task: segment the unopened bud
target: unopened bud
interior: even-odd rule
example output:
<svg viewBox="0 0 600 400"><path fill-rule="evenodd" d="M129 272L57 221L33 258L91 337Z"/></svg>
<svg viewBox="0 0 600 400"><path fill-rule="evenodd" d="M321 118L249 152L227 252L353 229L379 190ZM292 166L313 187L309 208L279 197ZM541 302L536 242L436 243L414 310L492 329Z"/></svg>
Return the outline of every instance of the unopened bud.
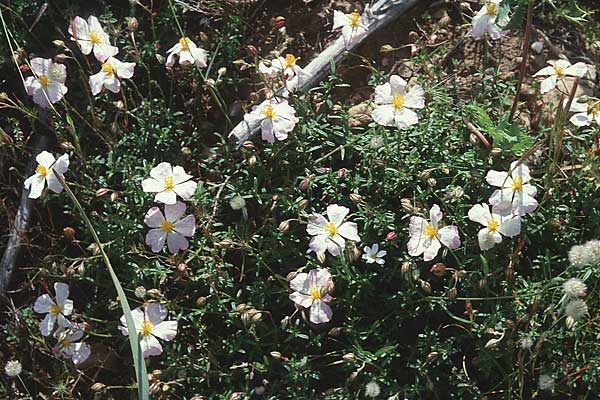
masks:
<svg viewBox="0 0 600 400"><path fill-rule="evenodd" d="M388 241L392 241L396 239L397 237L397 233L395 231L391 231L387 233L385 240Z"/></svg>
<svg viewBox="0 0 600 400"><path fill-rule="evenodd" d="M286 25L286 21L285 17L281 16L277 16L277 17L272 18L270 22L272 27L276 29L278 29L282 28Z"/></svg>
<svg viewBox="0 0 600 400"><path fill-rule="evenodd" d="M98 382L97 382L90 386L91 391L94 392L98 393L104 391L106 387L106 385L102 383Z"/></svg>
<svg viewBox="0 0 600 400"><path fill-rule="evenodd" d="M295 270L290 272L289 272L286 277L287 281L290 282L296 277L299 272L300 271Z"/></svg>
<svg viewBox="0 0 600 400"><path fill-rule="evenodd" d="M69 142L61 142L60 145L61 148L65 150L73 150L76 148Z"/></svg>
<svg viewBox="0 0 600 400"><path fill-rule="evenodd" d="M436 263L430 268L430 272L436 276L438 277L442 277L445 273L446 269L446 265L442 263Z"/></svg>
<svg viewBox="0 0 600 400"><path fill-rule="evenodd" d="M353 203L358 204L362 202L362 196L361 196L358 194L354 193L350 193L349 196L350 199Z"/></svg>
<svg viewBox="0 0 600 400"><path fill-rule="evenodd" d="M220 68L219 68L217 72L218 78L220 78L226 74L227 73L227 69L226 67L222 67Z"/></svg>
<svg viewBox="0 0 600 400"><path fill-rule="evenodd" d="M356 360L357 359L355 354L353 353L347 353L343 355L342 359L347 362L351 362Z"/></svg>
<svg viewBox="0 0 600 400"><path fill-rule="evenodd" d="M486 288L487 284L487 279L484 277L480 279L478 283L478 286L480 290L484 290Z"/></svg>
<svg viewBox="0 0 600 400"><path fill-rule="evenodd" d="M270 353L271 357L272 357L277 360L281 360L282 358L282 354L280 352L276 351L271 351Z"/></svg>
<svg viewBox="0 0 600 400"><path fill-rule="evenodd" d="M427 363L432 363L436 361L439 357L439 353L435 351L431 352L427 355L426 360Z"/></svg>
<svg viewBox="0 0 600 400"><path fill-rule="evenodd" d="M177 269L180 273L185 273L187 271L188 267L186 263L183 262L178 264Z"/></svg>
<svg viewBox="0 0 600 400"><path fill-rule="evenodd" d="M256 57L257 53L257 50L255 46L249 45L245 47L248 52L252 57Z"/></svg>
<svg viewBox="0 0 600 400"><path fill-rule="evenodd" d="M575 322L575 319L571 316L567 316L567 318L565 320L565 324L567 328L567 329L571 330Z"/></svg>
<svg viewBox="0 0 600 400"><path fill-rule="evenodd" d="M131 18L130 18L127 24L127 28L132 32L136 31L139 26L138 20L134 17L133 17Z"/></svg>
<svg viewBox="0 0 600 400"><path fill-rule="evenodd" d="M469 139L470 143L474 145L474 146L478 146L482 143L481 142L478 136L472 133L470 134L469 135Z"/></svg>
<svg viewBox="0 0 600 400"><path fill-rule="evenodd" d="M342 168L338 170L337 173L338 178L342 179L345 178L347 171L345 168Z"/></svg>
<svg viewBox="0 0 600 400"><path fill-rule="evenodd" d="M118 199L119 195L118 193L113 191L110 195L110 200L111 202L115 202Z"/></svg>
<svg viewBox="0 0 600 400"><path fill-rule="evenodd" d="M228 239L224 239L217 243L216 244L217 247L226 249L232 247L234 243L232 240Z"/></svg>
<svg viewBox="0 0 600 400"><path fill-rule="evenodd" d="M313 176L311 175L312 176L307 176L304 178L302 180L299 184L298 186L300 190L305 191L309 189L311 185Z"/></svg>
<svg viewBox="0 0 600 400"><path fill-rule="evenodd" d="M242 143L242 147L246 148L247 149L251 149L255 148L254 143L252 141L248 140Z"/></svg>
<svg viewBox="0 0 600 400"><path fill-rule="evenodd" d="M67 59L68 58L66 54L62 53L60 53L54 56L54 58L55 62L60 63L64 63Z"/></svg>
<svg viewBox="0 0 600 400"><path fill-rule="evenodd" d="M430 283L426 281L421 279L419 282L421 288L425 293L430 294L431 294L432 290Z"/></svg>
<svg viewBox="0 0 600 400"><path fill-rule="evenodd" d="M454 288L450 288L447 293L447 297L451 300L454 300L457 296L457 289L453 287Z"/></svg>
<svg viewBox="0 0 600 400"><path fill-rule="evenodd" d="M279 224L278 229L281 233L284 233L288 231L290 226L290 220L284 220Z"/></svg>
<svg viewBox="0 0 600 400"><path fill-rule="evenodd" d="M317 256L317 260L318 260L320 264L324 264L326 260L326 256L325 253L318 253Z"/></svg>
<svg viewBox="0 0 600 400"><path fill-rule="evenodd" d="M499 148L492 148L490 154L495 157L500 156L502 154L502 150Z"/></svg>
<svg viewBox="0 0 600 400"><path fill-rule="evenodd" d="M75 239L75 229L69 226L70 227L67 227L63 228L63 233L66 239L67 239L70 241L74 241Z"/></svg>
<svg viewBox="0 0 600 400"><path fill-rule="evenodd" d="M427 184L431 187L435 187L437 185L437 181L436 179L432 177L432 178L427 179Z"/></svg>
<svg viewBox="0 0 600 400"><path fill-rule="evenodd" d="M303 199L299 202L298 203L298 207L299 211L305 210L309 203L310 202L306 199Z"/></svg>
<svg viewBox="0 0 600 400"><path fill-rule="evenodd" d="M146 295L146 290L143 286L139 286L135 288L134 292L135 296L141 299L143 299Z"/></svg>
<svg viewBox="0 0 600 400"><path fill-rule="evenodd" d="M154 288L147 290L147 295L153 298L158 298L162 297L162 293L158 289Z"/></svg>
<svg viewBox="0 0 600 400"><path fill-rule="evenodd" d="M196 299L195 303L197 307L202 307L206 304L207 298L204 296L200 296Z"/></svg>
<svg viewBox="0 0 600 400"><path fill-rule="evenodd" d="M52 43L55 47L61 48L65 47L65 45L64 41L60 40L56 39L58 40L53 40Z"/></svg>
<svg viewBox="0 0 600 400"><path fill-rule="evenodd" d="M107 188L101 188L96 191L96 197L101 197L111 192L111 190Z"/></svg>

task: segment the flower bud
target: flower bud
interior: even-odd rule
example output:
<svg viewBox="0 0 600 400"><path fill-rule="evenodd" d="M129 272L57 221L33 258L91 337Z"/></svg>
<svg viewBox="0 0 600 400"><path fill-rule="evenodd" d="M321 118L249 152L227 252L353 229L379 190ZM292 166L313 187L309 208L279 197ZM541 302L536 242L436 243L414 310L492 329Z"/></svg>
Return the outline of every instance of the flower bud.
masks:
<svg viewBox="0 0 600 400"><path fill-rule="evenodd" d="M134 17L133 17L131 18L130 18L127 24L127 28L132 32L136 31L139 26L138 20Z"/></svg>
<svg viewBox="0 0 600 400"><path fill-rule="evenodd" d="M68 58L66 54L62 53L60 53L54 56L54 58L55 62L60 63L64 63L67 59Z"/></svg>
<svg viewBox="0 0 600 400"><path fill-rule="evenodd" d="M195 304L198 307L202 307L206 304L207 298L204 296L200 296L196 299Z"/></svg>
<svg viewBox="0 0 600 400"><path fill-rule="evenodd" d="M421 288L425 293L430 294L431 294L432 290L430 283L424 280L420 279L419 282Z"/></svg>
<svg viewBox="0 0 600 400"><path fill-rule="evenodd" d="M217 72L218 78L220 78L226 74L227 73L227 69L226 67L222 67L220 68L219 68Z"/></svg>
<svg viewBox="0 0 600 400"><path fill-rule="evenodd" d="M565 320L565 324L567 329L571 330L575 322L575 319L571 316L567 316Z"/></svg>
<svg viewBox="0 0 600 400"><path fill-rule="evenodd" d="M432 363L436 361L439 357L439 353L435 351L431 352L427 355L426 360L427 363Z"/></svg>
<svg viewBox="0 0 600 400"><path fill-rule="evenodd" d="M73 241L75 240L75 229L69 226L64 228L63 229L63 234L65 237L67 239L72 242Z"/></svg>
<svg viewBox="0 0 600 400"><path fill-rule="evenodd" d="M404 274L408 274L410 271L412 266L410 261L406 261L402 263L401 268L401 273Z"/></svg>
<svg viewBox="0 0 600 400"><path fill-rule="evenodd" d="M430 272L437 277L442 277L445 273L446 269L446 265L442 263L436 263L430 268Z"/></svg>
<svg viewBox="0 0 600 400"><path fill-rule="evenodd" d="M154 288L147 290L147 295L153 298L158 298L162 297L162 293L157 289Z"/></svg>
<svg viewBox="0 0 600 400"><path fill-rule="evenodd" d="M232 240L228 239L223 239L223 240L217 243L216 244L217 247L226 249L232 247L234 243Z"/></svg>
<svg viewBox="0 0 600 400"><path fill-rule="evenodd" d="M61 148L65 150L73 150L76 148L69 142L61 142L60 145Z"/></svg>
<svg viewBox="0 0 600 400"><path fill-rule="evenodd" d="M313 176L311 175L303 178L298 187L301 191L305 191L309 189L311 185Z"/></svg>
<svg viewBox="0 0 600 400"><path fill-rule="evenodd" d="M252 57L256 57L257 53L257 50L255 46L249 45L245 47L248 52Z"/></svg>
<svg viewBox="0 0 600 400"><path fill-rule="evenodd" d="M427 184L431 187L435 187L437 184L437 180L435 178L431 177L432 178L427 179Z"/></svg>
<svg viewBox="0 0 600 400"><path fill-rule="evenodd" d="M187 268L188 268L187 264L184 262L182 262L178 264L177 269L180 273L184 273L187 272Z"/></svg>
<svg viewBox="0 0 600 400"><path fill-rule="evenodd" d="M470 143L474 145L474 146L478 146L482 143L481 142L478 136L472 133L469 134L469 139Z"/></svg>
<svg viewBox="0 0 600 400"><path fill-rule="evenodd" d="M90 386L91 391L94 392L98 393L104 391L106 387L106 385L102 383L98 382L97 382Z"/></svg>
<svg viewBox="0 0 600 400"><path fill-rule="evenodd" d="M257 322L261 320L262 318L262 313L260 312L256 312L252 317L252 321L255 322Z"/></svg>
<svg viewBox="0 0 600 400"><path fill-rule="evenodd" d="M324 264L326 260L326 256L325 253L318 253L317 256L317 260L318 260L320 264Z"/></svg>
<svg viewBox="0 0 600 400"><path fill-rule="evenodd" d="M342 359L347 362L351 362L356 360L357 359L355 354L353 353L347 353L343 355Z"/></svg>
<svg viewBox="0 0 600 400"><path fill-rule="evenodd" d="M61 48L65 47L65 45L64 41L60 40L56 39L58 40L53 40L52 43L55 47Z"/></svg>
<svg viewBox="0 0 600 400"><path fill-rule="evenodd" d="M242 147L246 148L247 149L251 149L255 148L253 141L247 140L242 143Z"/></svg>
<svg viewBox="0 0 600 400"><path fill-rule="evenodd" d="M345 178L347 171L345 168L341 168L336 172L339 179L341 179Z"/></svg>
<svg viewBox="0 0 600 400"><path fill-rule="evenodd" d="M241 313L246 311L250 309L252 307L247 304L243 303L241 303L235 307L235 311Z"/></svg>
<svg viewBox="0 0 600 400"><path fill-rule="evenodd" d="M101 197L111 192L111 190L107 188L101 188L96 191L96 197Z"/></svg>
<svg viewBox="0 0 600 400"><path fill-rule="evenodd" d="M454 300L457 296L457 290L454 286L453 288L450 288L447 293L447 297L451 300Z"/></svg>
<svg viewBox="0 0 600 400"><path fill-rule="evenodd" d="M305 209L308 206L309 202L307 199L303 199L298 203L298 207L299 211L301 211Z"/></svg>
<svg viewBox="0 0 600 400"><path fill-rule="evenodd" d="M396 240L397 236L397 233L395 231L391 231L387 233L385 240L387 241L391 241Z"/></svg>
<svg viewBox="0 0 600 400"><path fill-rule="evenodd" d="M289 272L286 277L287 281L290 282L297 276L298 272L299 271L294 270L294 271Z"/></svg>
<svg viewBox="0 0 600 400"><path fill-rule="evenodd" d="M480 290L484 290L486 288L487 284L487 279L484 277L480 279L478 283L478 287Z"/></svg>
<svg viewBox="0 0 600 400"><path fill-rule="evenodd" d="M290 226L290 220L285 220L281 222L278 227L279 232L284 233L288 231Z"/></svg>
<svg viewBox="0 0 600 400"><path fill-rule="evenodd" d="M350 193L349 196L349 198L353 203L358 204L363 202L362 198L363 197L356 193Z"/></svg>
<svg viewBox="0 0 600 400"><path fill-rule="evenodd" d="M285 17L281 16L277 16L277 17L272 18L270 22L271 26L276 29L280 29L286 26L286 21Z"/></svg>
<svg viewBox="0 0 600 400"><path fill-rule="evenodd" d="M118 199L119 195L118 193L113 191L110 195L110 200L111 202L115 202Z"/></svg>
<svg viewBox="0 0 600 400"><path fill-rule="evenodd" d="M282 354L280 352L276 351L271 351L270 353L271 357L272 357L277 360L281 360L282 358Z"/></svg>
<svg viewBox="0 0 600 400"><path fill-rule="evenodd" d="M495 157L500 156L502 154L502 150L499 148L492 148L491 152L490 154Z"/></svg>

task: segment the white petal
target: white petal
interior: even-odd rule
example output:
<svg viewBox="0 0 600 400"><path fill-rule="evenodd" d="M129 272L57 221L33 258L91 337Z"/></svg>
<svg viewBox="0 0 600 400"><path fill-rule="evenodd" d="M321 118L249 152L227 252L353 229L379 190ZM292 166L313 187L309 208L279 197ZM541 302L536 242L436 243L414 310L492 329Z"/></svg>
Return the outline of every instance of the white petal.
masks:
<svg viewBox="0 0 600 400"><path fill-rule="evenodd" d="M395 116L395 122L396 126L400 129L406 129L409 127L418 123L418 115L412 110L407 108L403 108L396 111Z"/></svg>
<svg viewBox="0 0 600 400"><path fill-rule="evenodd" d="M395 108L390 104L386 104L388 105L383 105L377 106L372 110L371 116L376 123L383 126L390 126L394 125L395 119Z"/></svg>
<svg viewBox="0 0 600 400"><path fill-rule="evenodd" d="M163 214L159 208L157 207L151 207L153 208L149 209L145 215L144 219L144 223L148 226L152 228L160 228L161 224L165 219Z"/></svg>
<svg viewBox="0 0 600 400"><path fill-rule="evenodd" d="M143 337L140 341L140 347L142 351L144 359L150 356L155 356L161 354L163 350L161 345L157 338L152 335L148 335Z"/></svg>
<svg viewBox="0 0 600 400"><path fill-rule="evenodd" d="M169 205L165 205L164 209L165 211L165 218L169 221L174 222L179 220L185 214L186 208L186 204L178 200L175 204Z"/></svg>
<svg viewBox="0 0 600 400"><path fill-rule="evenodd" d="M167 244L169 251L173 254L177 254L180 250L183 251L187 250L189 246L188 240L181 234L177 232L167 234Z"/></svg>
<svg viewBox="0 0 600 400"><path fill-rule="evenodd" d="M505 219L503 220L498 229L499 232L505 236L512 237L516 236L520 233L521 229L521 221L520 217L516 216L511 218Z"/></svg>
<svg viewBox="0 0 600 400"><path fill-rule="evenodd" d="M486 176L486 182L492 186L501 187L511 187L513 182L511 177L510 179L508 172L501 171L489 170Z"/></svg>
<svg viewBox="0 0 600 400"><path fill-rule="evenodd" d="M171 190L165 190L161 192L158 192L155 196L155 201L169 205L175 204L177 200L177 196L175 192Z"/></svg>
<svg viewBox="0 0 600 400"><path fill-rule="evenodd" d="M333 313L330 307L323 301L315 301L312 305L309 312L310 316L309 318L312 323L317 324L324 323L330 321Z"/></svg>
<svg viewBox="0 0 600 400"><path fill-rule="evenodd" d="M416 109L421 109L425 107L424 89L419 85L415 85L409 91L404 98L404 106L409 108Z"/></svg>
<svg viewBox="0 0 600 400"><path fill-rule="evenodd" d="M142 188L144 192L149 192L153 193L160 192L164 190L164 182L162 181L157 180L153 178L147 178L142 181Z"/></svg>
<svg viewBox="0 0 600 400"><path fill-rule="evenodd" d="M25 188L29 189L29 193L28 198L35 199L40 197L45 187L46 180L42 175L36 174L28 178L25 182Z"/></svg>
<svg viewBox="0 0 600 400"><path fill-rule="evenodd" d="M178 325L177 321L164 321L154 326L152 333L155 336L166 341L170 341L177 335L177 331Z"/></svg>
<svg viewBox="0 0 600 400"><path fill-rule="evenodd" d="M195 232L195 218L193 215L189 215L184 218L176 222L174 226L175 231L181 234L186 237L192 237Z"/></svg>
<svg viewBox="0 0 600 400"><path fill-rule="evenodd" d="M67 284L59 282L55 282L57 283L54 283L55 295L56 293L57 304L62 307L67 299L69 295L69 287Z"/></svg>
<svg viewBox="0 0 600 400"><path fill-rule="evenodd" d="M320 214L313 214L309 216L307 226L307 233L312 236L317 235L326 235L327 233L324 228L327 223L327 219Z"/></svg>
<svg viewBox="0 0 600 400"><path fill-rule="evenodd" d="M314 236L309 243L309 248L317 254L324 254L327 249L328 235L317 235L319 236Z"/></svg>
<svg viewBox="0 0 600 400"><path fill-rule="evenodd" d="M353 222L345 222L340 226L338 227L338 231L339 235L349 240L355 241L356 242L360 242L360 238L358 234L357 224Z"/></svg>
<svg viewBox="0 0 600 400"><path fill-rule="evenodd" d="M312 304L313 300L311 296L295 291L297 292L294 292L289 295L289 299L293 301L295 303L305 308L309 308Z"/></svg>
<svg viewBox="0 0 600 400"><path fill-rule="evenodd" d="M306 294L308 294L309 286L310 282L308 280L308 274L303 272L302 273L298 273L295 278L290 281L290 287L292 290Z"/></svg>
<svg viewBox="0 0 600 400"><path fill-rule="evenodd" d="M484 226L488 226L488 222L492 217L488 205L484 203L480 204L475 204L468 212L468 218L472 221L479 223Z"/></svg>
<svg viewBox="0 0 600 400"><path fill-rule="evenodd" d="M167 237L167 233L159 229L152 229L147 233L145 243L150 246L152 251L156 253L160 252L164 246L165 241Z"/></svg>
<svg viewBox="0 0 600 400"><path fill-rule="evenodd" d="M156 325L160 323L165 320L168 315L168 310L159 303L155 302L147 303L144 307L144 313L145 319L152 323L152 325Z"/></svg>
<svg viewBox="0 0 600 400"><path fill-rule="evenodd" d="M541 84L541 93L544 94L551 91L552 90L556 87L557 81L557 76L555 75L550 75L550 76L544 79Z"/></svg>
<svg viewBox="0 0 600 400"><path fill-rule="evenodd" d="M457 226L449 225L451 226L446 226L438 230L438 237L441 243L445 246L450 249L455 249L459 247L461 243L459 234Z"/></svg>
<svg viewBox="0 0 600 400"><path fill-rule="evenodd" d="M44 336L49 336L52 331L54 328L56 321L56 316L50 313L48 313L45 317L40 323L39 325L40 333Z"/></svg>
<svg viewBox="0 0 600 400"><path fill-rule="evenodd" d="M37 298L33 308L36 313L48 313L52 305L55 305L55 303L52 299L48 294L43 294Z"/></svg>
<svg viewBox="0 0 600 400"><path fill-rule="evenodd" d="M430 241L430 245L426 247L423 254L424 256L424 261L429 261L435 258L437 255L441 246L440 242L437 238L435 238Z"/></svg>

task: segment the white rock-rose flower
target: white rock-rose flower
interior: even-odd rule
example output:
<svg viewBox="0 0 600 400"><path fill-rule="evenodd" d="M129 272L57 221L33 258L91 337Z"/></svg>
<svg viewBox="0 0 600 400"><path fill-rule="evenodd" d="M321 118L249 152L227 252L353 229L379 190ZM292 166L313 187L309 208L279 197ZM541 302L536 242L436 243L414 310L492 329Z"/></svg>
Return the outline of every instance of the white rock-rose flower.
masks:
<svg viewBox="0 0 600 400"><path fill-rule="evenodd" d="M350 210L345 207L334 204L328 206L326 212L328 219L320 214L314 214L309 217L307 228L307 232L313 237L308 247L318 255L324 255L327 251L334 256L339 256L341 251L345 248L345 239L360 242L356 223L350 222L343 222Z"/></svg>
<svg viewBox="0 0 600 400"><path fill-rule="evenodd" d="M28 198L36 199L40 197L47 183L49 189L56 193L62 192L63 186L55 175L54 171L62 177L67 170L69 165L69 158L68 154L64 154L57 159L50 153L46 151L43 151L36 156L37 167L34 174L25 180L24 185L29 191Z"/></svg>
<svg viewBox="0 0 600 400"><path fill-rule="evenodd" d="M54 104L61 100L69 89L65 86L66 76L66 66L62 64L53 62L51 59L35 58L30 61L31 69L34 75L26 78L24 83L27 94L33 97L33 101L39 106L46 109L50 104Z"/></svg>
<svg viewBox="0 0 600 400"><path fill-rule="evenodd" d="M332 299L328 293L329 289L333 283L331 275L327 269L318 268L312 270L308 273L299 273L290 283L290 287L294 292L289 295L289 298L295 303L302 307L309 309L309 318L312 323L317 324L328 322L331 319L333 312L328 304Z"/></svg>
<svg viewBox="0 0 600 400"><path fill-rule="evenodd" d="M88 55L93 51L94 55L98 61L102 62L106 61L109 57L115 56L119 52L118 48L110 44L109 35L105 32L97 18L94 16L90 16L87 21L78 16L73 19L69 27L68 31L71 36L71 40L75 41L83 54Z"/></svg>
<svg viewBox="0 0 600 400"><path fill-rule="evenodd" d="M177 335L177 321L166 321L168 314L168 310L158 303L149 303L144 306L132 310L132 316L135 328L140 338L140 345L144 358L161 354L163 349L158 339L166 341L170 341ZM121 326L119 328L122 334L128 336L128 331L125 316L120 317Z"/></svg>
<svg viewBox="0 0 600 400"><path fill-rule="evenodd" d="M178 196L185 200L189 200L194 193L197 187L197 183L191 180L192 176L186 173L182 166L178 166L172 167L170 163L166 162L162 162L150 171L150 177L142 181L142 185L143 191L151 193L156 193L155 197L155 201L167 204L175 204Z"/></svg>
<svg viewBox="0 0 600 400"><path fill-rule="evenodd" d="M414 86L408 90L408 83L403 79L396 75L392 75L389 82L375 87L374 100L375 105L371 115L374 121L383 126L395 126L402 130L418 123L419 119L417 113L413 110L425 108L424 89L419 85Z"/></svg>

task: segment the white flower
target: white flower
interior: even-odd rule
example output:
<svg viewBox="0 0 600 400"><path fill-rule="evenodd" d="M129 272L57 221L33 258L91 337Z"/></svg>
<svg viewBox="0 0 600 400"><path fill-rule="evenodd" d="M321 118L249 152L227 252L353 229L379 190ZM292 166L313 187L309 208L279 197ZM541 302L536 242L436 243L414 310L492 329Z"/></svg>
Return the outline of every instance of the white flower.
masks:
<svg viewBox="0 0 600 400"><path fill-rule="evenodd" d="M418 216L412 216L409 225L409 231L410 239L407 245L409 255L416 256L423 254L425 261L430 261L436 257L442 244L450 249L455 249L459 247L461 243L457 227L452 225L446 226L440 228L439 223L443 215L437 203L430 210L430 221Z"/></svg>
<svg viewBox="0 0 600 400"><path fill-rule="evenodd" d="M177 202L173 205L165 205L163 214L158 207L152 207L146 214L144 218L144 223L148 226L152 228L146 235L146 244L151 247L152 251L156 253L161 251L166 241L169 251L173 254L186 250L189 246L189 242L186 238L194 235L195 231L195 216L189 215L183 217L187 206L181 202Z"/></svg>
<svg viewBox="0 0 600 400"><path fill-rule="evenodd" d="M501 188L494 191L489 200L490 203L498 213L511 212L515 215L520 216L533 212L537 207L538 203L534 197L537 192L536 187L530 184L531 178L529 168L524 164L515 161L511 163L509 172L503 172L490 170L486 176L486 180L488 184Z"/></svg>
<svg viewBox="0 0 600 400"><path fill-rule="evenodd" d="M588 253L588 258L590 266L591 265L600 264L600 240L590 240L583 245Z"/></svg>
<svg viewBox="0 0 600 400"><path fill-rule="evenodd" d="M572 278L563 283L563 288L567 296L572 299L586 296L587 287L584 282L576 278Z"/></svg>
<svg viewBox="0 0 600 400"><path fill-rule="evenodd" d="M177 334L177 321L165 321L169 311L158 303L149 303L144 306L132 310L132 316L135 328L140 338L140 345L144 358L149 356L160 355L163 350L161 345L157 338L167 341L171 341ZM119 328L122 334L128 336L128 331L125 316L119 318L122 325Z"/></svg>
<svg viewBox="0 0 600 400"><path fill-rule="evenodd" d="M578 77L581 78L587 73L587 64L580 62L572 65L569 61L561 59L562 60L552 60L548 61L549 66L543 68L532 76L537 77L543 76L547 77L541 82L541 93L543 94L548 92L555 88L559 80L563 83L565 90L567 87L564 81L566 76Z"/></svg>
<svg viewBox="0 0 600 400"><path fill-rule="evenodd" d="M566 304L565 311L565 315L567 316L567 320L572 319L571 326L574 321L577 321L584 317L588 315L588 307L585 301L581 299L573 299Z"/></svg>
<svg viewBox="0 0 600 400"><path fill-rule="evenodd" d="M178 58L179 64L183 66L193 64L201 68L205 68L207 65L207 58L208 54L207 51L201 48L197 47L195 43L186 37L182 37L174 46L167 51L168 54L165 66L170 68L174 65L176 55Z"/></svg>
<svg viewBox="0 0 600 400"><path fill-rule="evenodd" d="M544 46L544 42L542 41L537 41L531 44L531 49L538 54L540 54L543 52Z"/></svg>
<svg viewBox="0 0 600 400"><path fill-rule="evenodd" d="M513 237L519 234L521 229L521 221L520 217L511 215L505 216L490 212L490 208L487 204L484 203L475 205L469 210L468 215L469 219L484 226L478 233L478 238L480 249L485 250L491 249L496 244L502 242L502 235L509 237Z"/></svg>
<svg viewBox="0 0 600 400"><path fill-rule="evenodd" d="M311 322L315 324L324 323L330 321L333 313L328 304L332 299L328 292L330 287L333 283L331 275L327 269L322 268L312 269L309 273L300 273L290 282L290 286L293 291L288 297L295 303L305 308L309 308L309 318Z"/></svg>
<svg viewBox="0 0 600 400"><path fill-rule="evenodd" d="M370 381L365 387L365 396L368 397L374 398L379 396L381 392L381 391L380 387L378 383L374 381Z"/></svg>
<svg viewBox="0 0 600 400"><path fill-rule="evenodd" d="M285 58L283 57L279 57L272 60L265 61L261 61L258 67L259 71L268 79L272 79L278 77L282 78L285 82L285 85L288 91L293 91L300 85L308 80L312 76L296 64L298 59L292 54L286 54Z"/></svg>
<svg viewBox="0 0 600 400"><path fill-rule="evenodd" d="M102 64L100 72L90 76L89 81L92 94L96 95L101 92L103 87L114 93L118 93L121 86L120 79L128 79L133 76L136 63L122 62L113 57L110 57Z"/></svg>
<svg viewBox="0 0 600 400"><path fill-rule="evenodd" d="M545 374L543 374L539 376L538 385L541 391L542 390L550 390L554 387L555 383L555 381L553 377L549 375Z"/></svg>
<svg viewBox="0 0 600 400"><path fill-rule="evenodd" d="M349 14L346 14L338 10L334 10L333 23L333 31L340 28L345 42L346 48L348 48L353 44L359 42L365 35L367 31L367 28L365 19L359 12L355 11Z"/></svg>
<svg viewBox="0 0 600 400"><path fill-rule="evenodd" d="M252 111L243 117L250 131L254 131L259 125L262 133L262 138L269 143L274 143L275 139L280 140L284 140L288 137L288 133L292 131L299 120L295 115L295 109L285 100L276 101L278 100L270 99L272 100L266 100L259 105L254 107Z"/></svg>
<svg viewBox="0 0 600 400"><path fill-rule="evenodd" d="M15 377L19 375L22 371L22 367L21 363L17 360L9 360L5 365L5 372L7 376L11 377Z"/></svg>
<svg viewBox="0 0 600 400"><path fill-rule="evenodd" d="M76 41L80 48L82 53L86 55L90 54L93 50L95 56L98 61L102 62L106 61L109 57L115 56L119 51L117 47L111 45L109 39L109 35L105 33L96 16L90 16L87 21L77 15L70 24L68 31L71 36L71 40Z"/></svg>
<svg viewBox="0 0 600 400"><path fill-rule="evenodd" d="M572 266L578 268L590 265L600 264L600 240L591 240L582 245L575 245L569 250L568 257L570 262Z"/></svg>
<svg viewBox="0 0 600 400"><path fill-rule="evenodd" d="M345 249L345 239L351 240L357 242L361 241L358 235L356 223L348 222L344 222L345 217L350 213L348 208L334 204L327 207L328 220L320 214L310 215L307 227L307 232L314 237L310 240L309 248L318 255L323 255L327 251L334 256L340 256L340 249Z"/></svg>
<svg viewBox="0 0 600 400"><path fill-rule="evenodd" d="M155 201L167 204L175 204L178 195L184 200L189 200L194 193L197 187L197 183L191 180L192 176L187 174L181 166L172 167L170 163L166 162L162 162L150 171L150 177L141 182L144 192L155 193Z"/></svg>
<svg viewBox="0 0 600 400"><path fill-rule="evenodd" d="M472 18L472 27L468 34L476 39L482 39L486 34L493 40L497 40L503 35L498 25L496 24L498 16L498 6L501 0L486 0L484 5L476 15Z"/></svg>
<svg viewBox="0 0 600 400"><path fill-rule="evenodd" d="M44 336L49 336L57 322L60 327L67 327L72 324L64 317L71 315L73 311L73 301L68 299L69 293L69 288L67 284L57 282L54 285L56 296L56 301L54 301L47 293L37 298L33 308L36 313L46 313L46 315L39 325L40 333Z"/></svg>
<svg viewBox="0 0 600 400"><path fill-rule="evenodd" d="M400 129L405 129L413 125L418 123L418 116L412 109L421 109L425 107L424 98L424 89L419 85L415 85L407 92L407 82L397 75L392 75L389 82L376 87L374 97L375 106L371 115L374 121L383 126L396 126Z"/></svg>
<svg viewBox="0 0 600 400"><path fill-rule="evenodd" d="M572 100L571 106L569 111L576 113L570 118L570 122L577 126L577 127L588 126L595 122L596 124L600 126L600 100L596 99L590 99L586 102L582 102L577 98Z"/></svg>
<svg viewBox="0 0 600 400"><path fill-rule="evenodd" d="M364 253L361 258L366 261L368 264L375 263L382 265L385 264L385 260L383 259L388 253L384 250L379 250L379 245L376 243L372 245L372 247L367 246L363 247Z"/></svg>
<svg viewBox="0 0 600 400"><path fill-rule="evenodd" d="M521 349L525 350L529 350L533 346L534 342L533 338L529 337L525 337L520 340L520 345Z"/></svg>
<svg viewBox="0 0 600 400"><path fill-rule="evenodd" d="M40 197L47 182L47 184L49 189L56 193L62 192L63 187L53 172L54 170L62 177L67 170L69 165L69 157L67 153L61 156L56 160L52 154L46 151L43 151L36 156L37 167L34 174L25 180L24 184L25 188L29 190L29 198L35 199Z"/></svg>
<svg viewBox="0 0 600 400"><path fill-rule="evenodd" d="M55 332L54 336L57 340L56 344L53 348L53 353L72 360L75 365L78 365L87 360L91 353L90 347L87 344L79 342L75 342L83 338L84 332L83 327L79 324L74 323L69 327L61 327Z"/></svg>
<svg viewBox="0 0 600 400"><path fill-rule="evenodd" d="M51 59L35 58L30 61L31 69L34 75L26 78L24 83L27 94L33 97L33 101L42 108L47 108L49 104L53 104L61 100L69 89L65 86L66 76L66 66L62 64L54 63Z"/></svg>

